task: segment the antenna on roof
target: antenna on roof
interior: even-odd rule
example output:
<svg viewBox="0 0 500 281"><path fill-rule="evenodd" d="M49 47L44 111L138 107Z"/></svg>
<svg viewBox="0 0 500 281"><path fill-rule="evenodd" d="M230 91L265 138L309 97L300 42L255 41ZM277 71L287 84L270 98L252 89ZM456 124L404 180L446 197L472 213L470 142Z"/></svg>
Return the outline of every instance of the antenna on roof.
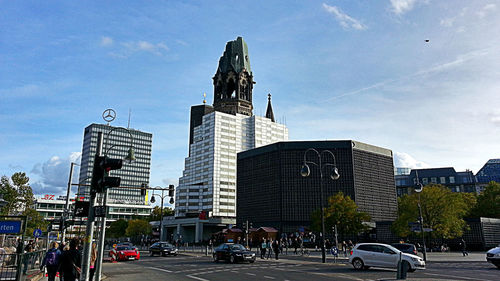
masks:
<svg viewBox="0 0 500 281"><path fill-rule="evenodd" d="M127 129L131 128L130 127L131 113L131 108L129 108L129 112L128 121Z"/></svg>

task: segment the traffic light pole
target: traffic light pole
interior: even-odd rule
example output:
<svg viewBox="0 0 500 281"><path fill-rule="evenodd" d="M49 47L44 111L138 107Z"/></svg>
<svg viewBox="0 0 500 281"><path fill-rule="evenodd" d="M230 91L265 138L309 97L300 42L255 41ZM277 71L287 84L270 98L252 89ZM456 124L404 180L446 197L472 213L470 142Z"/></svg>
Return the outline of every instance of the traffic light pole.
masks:
<svg viewBox="0 0 500 281"><path fill-rule="evenodd" d="M89 214L86 226L86 231L83 258L81 269L80 281L89 281L89 274L91 255L92 244L93 240L94 224L95 218L94 207L96 204L96 194L90 187L90 195ZM102 132L98 132L97 145L95 161L102 156L103 138Z"/></svg>
<svg viewBox="0 0 500 281"><path fill-rule="evenodd" d="M100 234L98 242L98 249L97 258L95 266L96 271L95 274L96 281L100 281L101 279L102 263L104 255L105 239L106 226L107 207L108 194L108 190L107 188L104 192L103 197L103 203L102 203L105 209L105 214L102 218L101 216L100 227Z"/></svg>

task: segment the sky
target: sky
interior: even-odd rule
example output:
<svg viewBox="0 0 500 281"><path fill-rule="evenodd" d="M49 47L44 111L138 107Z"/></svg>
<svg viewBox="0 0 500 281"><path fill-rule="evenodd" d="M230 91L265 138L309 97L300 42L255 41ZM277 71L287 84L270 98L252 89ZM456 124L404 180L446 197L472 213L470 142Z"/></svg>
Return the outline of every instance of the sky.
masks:
<svg viewBox="0 0 500 281"><path fill-rule="evenodd" d="M415 168L436 167L453 167L458 171L471 170L476 173L488 159L500 157L500 2L492 0L459 1L415 0L358 1L354 0L289 1L181 1L0 1L0 175L10 176L17 171L27 172L35 194L65 194L70 163L80 161L84 128L92 123L104 123L101 114L106 108L114 108L118 117L110 125L127 127L130 112L130 127L153 134L150 186L177 184L188 152L189 116L190 106L202 103L205 91L209 105L214 101L212 79L227 42L242 36L248 45L251 66L256 83L253 91L254 115L265 115L268 92L272 94L273 108L277 121L287 124L291 140L355 140L390 149L394 152L395 166Z"/></svg>

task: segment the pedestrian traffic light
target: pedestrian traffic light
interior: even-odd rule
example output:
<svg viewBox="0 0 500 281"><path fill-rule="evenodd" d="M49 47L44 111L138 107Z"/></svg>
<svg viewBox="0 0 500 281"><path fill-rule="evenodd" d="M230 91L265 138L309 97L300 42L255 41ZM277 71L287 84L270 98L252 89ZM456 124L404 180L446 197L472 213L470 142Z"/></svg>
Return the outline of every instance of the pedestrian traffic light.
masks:
<svg viewBox="0 0 500 281"><path fill-rule="evenodd" d="M121 178L119 177L110 177L106 175L112 170L121 169L123 162L121 159L112 159L105 156L95 156L95 157L92 177L91 186L91 192L96 193L104 192L107 188L118 187L120 186Z"/></svg>

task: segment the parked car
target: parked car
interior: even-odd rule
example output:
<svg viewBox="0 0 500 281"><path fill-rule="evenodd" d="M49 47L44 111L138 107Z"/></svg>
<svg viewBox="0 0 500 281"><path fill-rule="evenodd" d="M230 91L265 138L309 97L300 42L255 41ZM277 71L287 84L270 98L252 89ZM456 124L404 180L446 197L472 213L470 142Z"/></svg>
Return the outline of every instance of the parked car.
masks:
<svg viewBox="0 0 500 281"><path fill-rule="evenodd" d="M113 261L137 260L141 259L140 258L140 254L139 252L136 248L126 245L117 245L117 246L110 250L109 255Z"/></svg>
<svg viewBox="0 0 500 281"><path fill-rule="evenodd" d="M498 247L493 248L488 251L487 250L486 257L487 261L490 263L491 263L500 269L500 245L498 245Z"/></svg>
<svg viewBox="0 0 500 281"><path fill-rule="evenodd" d="M408 272L413 272L417 269L425 269L425 261L418 256L411 254L404 253L390 245L377 243L358 243L352 250L349 259L349 263L351 263L356 270L367 269L370 267L375 267L396 268L401 255L404 268L407 268Z"/></svg>
<svg viewBox="0 0 500 281"><path fill-rule="evenodd" d="M155 254L159 255L164 256L170 255L177 256L178 252L178 249L173 245L169 243L165 242L157 242L150 246L149 250L150 256L154 256Z"/></svg>
<svg viewBox="0 0 500 281"><path fill-rule="evenodd" d="M251 263L255 262L256 258L255 253L246 249L243 245L239 244L230 244L224 243L219 246L214 250L213 257L214 262L217 262L221 260L227 261L231 263L241 262L243 261L247 261Z"/></svg>
<svg viewBox="0 0 500 281"><path fill-rule="evenodd" d="M404 243L396 243L390 245L404 253L412 254L413 255L417 255L418 253L416 246L414 244Z"/></svg>

